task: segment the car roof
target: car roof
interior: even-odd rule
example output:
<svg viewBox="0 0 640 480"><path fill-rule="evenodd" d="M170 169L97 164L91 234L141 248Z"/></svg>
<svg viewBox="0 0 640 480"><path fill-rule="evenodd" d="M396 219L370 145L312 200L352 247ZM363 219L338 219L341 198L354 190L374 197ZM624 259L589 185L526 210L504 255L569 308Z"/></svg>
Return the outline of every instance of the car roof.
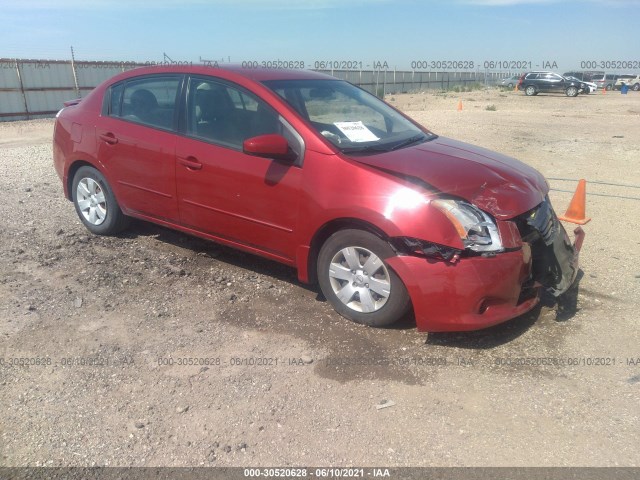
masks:
<svg viewBox="0 0 640 480"><path fill-rule="evenodd" d="M210 75L221 75L228 78L239 77L259 82L270 80L309 80L314 79L337 80L335 77L322 73L306 70L259 68L245 68L238 64L227 64L209 65L205 64L183 65L167 65L162 64L142 67L129 70L118 75L112 79L116 81L141 75L171 73Z"/></svg>

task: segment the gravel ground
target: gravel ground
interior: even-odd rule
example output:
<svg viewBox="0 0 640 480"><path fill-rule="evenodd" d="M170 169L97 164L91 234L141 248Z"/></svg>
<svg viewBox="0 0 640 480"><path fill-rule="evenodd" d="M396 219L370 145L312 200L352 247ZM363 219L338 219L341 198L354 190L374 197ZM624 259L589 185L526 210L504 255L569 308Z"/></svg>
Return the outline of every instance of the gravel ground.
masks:
<svg viewBox="0 0 640 480"><path fill-rule="evenodd" d="M64 197L51 160L52 120L0 124L0 242L0 406L0 466L248 466L327 465L336 466L640 466L640 362L638 311L640 295L640 215L640 94L607 93L573 98L549 95L530 98L514 92L482 91L462 94L402 94L387 99L436 132L506 153L533 165L551 179L551 199L559 212L567 206L578 178L587 178L589 224L581 259L583 271L579 285L556 304L549 302L526 315L486 331L463 334L419 334L410 319L392 329L372 329L350 323L337 315L313 287L301 286L290 268L140 221L117 239L89 235ZM516 360L542 358L564 364L522 365ZM30 366L11 365L16 359L29 359ZM511 365L497 365L498 359L511 359Z"/></svg>

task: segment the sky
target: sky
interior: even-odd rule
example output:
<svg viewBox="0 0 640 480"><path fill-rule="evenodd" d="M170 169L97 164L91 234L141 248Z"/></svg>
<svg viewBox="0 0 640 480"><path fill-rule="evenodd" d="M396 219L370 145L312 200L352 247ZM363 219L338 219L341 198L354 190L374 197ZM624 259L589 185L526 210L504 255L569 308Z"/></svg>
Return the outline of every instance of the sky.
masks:
<svg viewBox="0 0 640 480"><path fill-rule="evenodd" d="M196 63L203 59L237 63L283 61L313 69L320 62L348 62L366 69L376 65L390 69L409 70L420 65L434 68L440 61L463 70L507 70L548 69L553 70L590 69L640 73L640 0L460 0L438 1L422 0L160 0L0 0L0 58L70 59L72 45L76 60L154 61L170 60Z"/></svg>

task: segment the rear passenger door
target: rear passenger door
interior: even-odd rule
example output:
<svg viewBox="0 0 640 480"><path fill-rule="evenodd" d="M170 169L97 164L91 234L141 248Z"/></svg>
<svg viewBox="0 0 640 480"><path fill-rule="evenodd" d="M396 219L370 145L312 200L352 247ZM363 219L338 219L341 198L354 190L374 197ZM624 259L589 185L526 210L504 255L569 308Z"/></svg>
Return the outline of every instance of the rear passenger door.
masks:
<svg viewBox="0 0 640 480"><path fill-rule="evenodd" d="M304 143L298 133L267 103L243 88L211 77L194 77L189 80L185 117L186 122L184 136L179 137L176 149L176 177L181 223L188 227L267 254L282 261L293 263L295 252L294 232L297 223L304 150ZM243 140L263 134L279 134L285 137L298 157L294 163L284 163L271 159L248 155L242 152Z"/></svg>
<svg viewBox="0 0 640 480"><path fill-rule="evenodd" d="M99 158L120 204L128 212L174 222L178 221L178 212L175 183L176 108L182 84L183 75L152 75L130 79L111 86L104 99L102 115L98 119L96 126Z"/></svg>

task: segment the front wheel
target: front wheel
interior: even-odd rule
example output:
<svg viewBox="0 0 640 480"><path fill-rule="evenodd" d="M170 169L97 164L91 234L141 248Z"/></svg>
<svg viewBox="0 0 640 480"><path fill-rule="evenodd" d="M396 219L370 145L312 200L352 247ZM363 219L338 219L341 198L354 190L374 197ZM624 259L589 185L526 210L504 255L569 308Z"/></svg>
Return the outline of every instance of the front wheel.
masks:
<svg viewBox="0 0 640 480"><path fill-rule="evenodd" d="M565 94L569 97L575 97L577 96L579 92L578 88L574 86L571 86L567 88Z"/></svg>
<svg viewBox="0 0 640 480"><path fill-rule="evenodd" d="M525 88L525 94L528 96L533 96L537 94L535 87L530 85Z"/></svg>
<svg viewBox="0 0 640 480"><path fill-rule="evenodd" d="M323 294L339 314L355 322L375 327L389 326L399 320L410 308L410 298L404 285L395 272L388 267L384 260L396 254L387 242L366 231L350 229L336 232L325 242L320 251L317 262L318 280Z"/></svg>
<svg viewBox="0 0 640 480"><path fill-rule="evenodd" d="M77 170L72 180L72 198L78 216L88 230L95 234L102 235L113 235L125 229L128 225L130 219L123 214L106 179L96 168L84 166Z"/></svg>
<svg viewBox="0 0 640 480"><path fill-rule="evenodd" d="M640 89L640 83L636 83L632 88L633 91L639 91Z"/></svg>

